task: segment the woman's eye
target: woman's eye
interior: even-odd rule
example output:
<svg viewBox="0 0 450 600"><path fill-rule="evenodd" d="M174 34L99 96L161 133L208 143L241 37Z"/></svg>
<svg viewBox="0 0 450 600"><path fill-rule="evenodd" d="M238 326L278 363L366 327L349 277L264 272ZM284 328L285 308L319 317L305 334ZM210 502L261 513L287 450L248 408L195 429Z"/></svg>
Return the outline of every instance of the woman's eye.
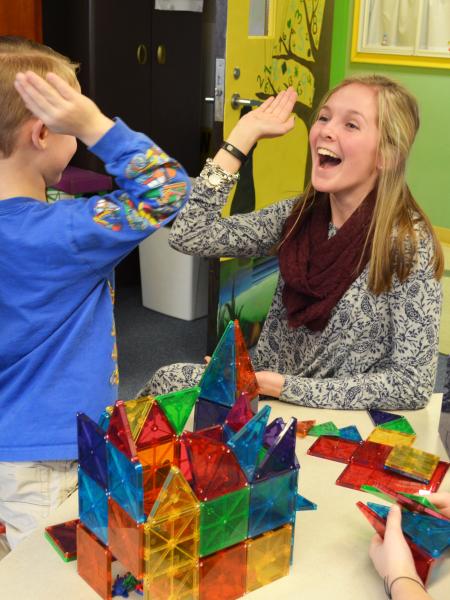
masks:
<svg viewBox="0 0 450 600"><path fill-rule="evenodd" d="M352 122L349 122L346 124L348 128L353 129L359 129L358 125L357 124Z"/></svg>
<svg viewBox="0 0 450 600"><path fill-rule="evenodd" d="M328 118L324 115L320 115L317 120L319 121L326 122L328 121Z"/></svg>

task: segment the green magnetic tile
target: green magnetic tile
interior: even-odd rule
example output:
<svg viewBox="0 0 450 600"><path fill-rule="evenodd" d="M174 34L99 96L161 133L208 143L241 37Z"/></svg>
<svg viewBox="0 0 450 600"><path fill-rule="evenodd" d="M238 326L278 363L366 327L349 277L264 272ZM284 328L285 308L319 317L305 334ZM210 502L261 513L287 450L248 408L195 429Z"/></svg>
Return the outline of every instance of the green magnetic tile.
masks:
<svg viewBox="0 0 450 600"><path fill-rule="evenodd" d="M191 388L187 388L174 392L156 397L156 401L163 411L177 435L181 434L196 402L200 391L200 387L193 387Z"/></svg>
<svg viewBox="0 0 450 600"><path fill-rule="evenodd" d="M315 425L308 430L308 435L314 436L329 435L340 436L339 428L332 422L330 421L316 425Z"/></svg>
<svg viewBox="0 0 450 600"><path fill-rule="evenodd" d="M383 493L377 487L368 485L361 485L361 490L376 496L390 503L395 503L395 499L393 497Z"/></svg>
<svg viewBox="0 0 450 600"><path fill-rule="evenodd" d="M428 498L425 496L417 495L404 492L398 492L402 495L406 497L411 499L427 508L429 508L437 512L441 512L434 504L430 502Z"/></svg>
<svg viewBox="0 0 450 600"><path fill-rule="evenodd" d="M397 431L409 434L414 434L416 433L411 426L409 422L405 417L398 418L400 419L389 421L377 426L377 427L381 429L393 431Z"/></svg>
<svg viewBox="0 0 450 600"><path fill-rule="evenodd" d="M250 488L247 486L241 489L200 504L200 556L205 556L222 549L235 544L247 538L249 513Z"/></svg>

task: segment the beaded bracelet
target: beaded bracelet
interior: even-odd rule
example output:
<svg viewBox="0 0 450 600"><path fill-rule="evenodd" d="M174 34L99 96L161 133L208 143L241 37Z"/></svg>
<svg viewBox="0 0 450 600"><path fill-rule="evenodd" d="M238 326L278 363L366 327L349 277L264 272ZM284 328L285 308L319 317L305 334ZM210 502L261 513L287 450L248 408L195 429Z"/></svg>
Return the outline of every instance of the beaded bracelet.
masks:
<svg viewBox="0 0 450 600"><path fill-rule="evenodd" d="M384 589L388 599L392 600L392 588L395 582L401 579L407 579L413 581L419 585L425 592L426 590L424 586L421 582L414 578L407 576L401 576L394 578L394 580L389 584L387 575L384 579Z"/></svg>

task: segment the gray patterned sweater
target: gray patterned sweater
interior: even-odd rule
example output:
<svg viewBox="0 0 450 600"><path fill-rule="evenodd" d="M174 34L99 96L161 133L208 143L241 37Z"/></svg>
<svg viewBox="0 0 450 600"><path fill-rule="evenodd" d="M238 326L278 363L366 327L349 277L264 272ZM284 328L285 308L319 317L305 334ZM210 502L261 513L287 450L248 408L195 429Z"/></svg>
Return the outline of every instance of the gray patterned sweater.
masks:
<svg viewBox="0 0 450 600"><path fill-rule="evenodd" d="M302 326L296 329L289 328L282 300L283 281L280 275L271 307L255 350L253 361L255 370L275 371L286 376L280 400L312 407L359 409L374 407L387 410L420 408L424 406L433 390L436 366L441 302L441 288L429 265L432 254L431 240L423 235L419 238L417 263L405 282L401 284L395 276L391 291L376 296L368 290L368 268L357 278L334 308L327 326L320 332L313 332ZM200 176L195 180L190 198L173 225L169 240L170 245L183 253L208 257L257 257L269 255L280 238L283 225L292 208L294 200L281 201L255 212L223 218L220 213L238 176L230 176L209 161Z"/></svg>

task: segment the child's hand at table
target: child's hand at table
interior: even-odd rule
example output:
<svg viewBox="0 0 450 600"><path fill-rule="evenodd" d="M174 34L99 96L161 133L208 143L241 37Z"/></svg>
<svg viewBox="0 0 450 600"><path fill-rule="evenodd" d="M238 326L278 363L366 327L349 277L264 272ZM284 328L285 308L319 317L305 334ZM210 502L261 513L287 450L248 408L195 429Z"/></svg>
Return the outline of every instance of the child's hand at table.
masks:
<svg viewBox="0 0 450 600"><path fill-rule="evenodd" d="M75 89L55 73L48 73L45 79L30 70L25 73L17 73L15 81L15 87L29 110L48 127L51 132L75 136L88 146L93 146L115 123L101 112L95 103Z"/></svg>

